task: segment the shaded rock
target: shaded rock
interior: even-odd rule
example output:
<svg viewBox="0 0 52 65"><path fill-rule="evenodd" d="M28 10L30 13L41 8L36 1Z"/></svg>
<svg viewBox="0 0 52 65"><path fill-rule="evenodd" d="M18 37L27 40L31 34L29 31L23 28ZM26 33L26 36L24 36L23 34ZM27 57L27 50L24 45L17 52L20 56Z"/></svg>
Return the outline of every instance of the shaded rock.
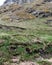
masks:
<svg viewBox="0 0 52 65"><path fill-rule="evenodd" d="M28 48L26 48L26 52L29 54L32 54L32 50Z"/></svg>
<svg viewBox="0 0 52 65"><path fill-rule="evenodd" d="M10 45L9 49L11 50L15 50L16 48L16 46L14 45Z"/></svg>
<svg viewBox="0 0 52 65"><path fill-rule="evenodd" d="M36 16L37 17L45 17L52 16L52 12L48 12L42 11L34 10L30 12L32 14Z"/></svg>
<svg viewBox="0 0 52 65"><path fill-rule="evenodd" d="M28 8L27 7L26 12L31 13L35 11L33 8Z"/></svg>
<svg viewBox="0 0 52 65"><path fill-rule="evenodd" d="M52 20L47 20L47 24L51 24L52 22Z"/></svg>
<svg viewBox="0 0 52 65"><path fill-rule="evenodd" d="M45 22L46 24L52 27L52 20L47 20L47 22Z"/></svg>

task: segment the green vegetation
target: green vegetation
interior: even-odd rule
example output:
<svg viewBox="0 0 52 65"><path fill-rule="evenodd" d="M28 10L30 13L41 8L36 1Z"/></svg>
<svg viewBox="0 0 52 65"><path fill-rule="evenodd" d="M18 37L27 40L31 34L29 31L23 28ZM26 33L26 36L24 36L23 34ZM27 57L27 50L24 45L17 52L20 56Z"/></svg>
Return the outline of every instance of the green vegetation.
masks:
<svg viewBox="0 0 52 65"><path fill-rule="evenodd" d="M52 65L52 63L46 61L37 62L41 65Z"/></svg>
<svg viewBox="0 0 52 65"><path fill-rule="evenodd" d="M52 65L51 63L52 61L52 6L51 8L52 4L48 2L42 2L42 0L38 1L40 0L37 0L37 2L35 2L27 4L23 4L22 6L15 3L7 6L1 7L0 8L0 65L19 65L19 62L20 64L22 60L25 64L26 60L28 64L30 60L30 62L32 61L36 62L35 63L35 65L37 65L36 63L39 63L37 64L40 65ZM32 65L34 65L33 62ZM29 64L31 65L31 63Z"/></svg>
<svg viewBox="0 0 52 65"><path fill-rule="evenodd" d="M20 56L21 58L20 59L21 61L28 60L33 60L38 57L40 56L40 51L38 50L42 49L41 50L45 49L43 50L47 52L45 53L51 54L52 52L52 46L50 47L47 46L50 45L52 42L52 27L51 27L48 25L44 23L48 20L46 18L42 18L41 20L41 18L37 18L37 19L30 20L24 21L26 20L19 22L19 25L16 23L17 25L17 27L19 26L19 28L16 28L12 27L14 28L10 28L10 26L7 22L6 25L7 26L9 26L9 31L8 29L4 30L6 29L1 29L0 32L0 40L4 40L5 41L1 43L0 46L0 53L3 53L0 55L2 56L1 59L2 57L1 63L4 58L4 61L3 62L10 60L12 56ZM40 41L39 43L37 40L37 39ZM15 24L14 26L16 26ZM21 24L23 25L20 25ZM23 28L25 29L22 29Z"/></svg>

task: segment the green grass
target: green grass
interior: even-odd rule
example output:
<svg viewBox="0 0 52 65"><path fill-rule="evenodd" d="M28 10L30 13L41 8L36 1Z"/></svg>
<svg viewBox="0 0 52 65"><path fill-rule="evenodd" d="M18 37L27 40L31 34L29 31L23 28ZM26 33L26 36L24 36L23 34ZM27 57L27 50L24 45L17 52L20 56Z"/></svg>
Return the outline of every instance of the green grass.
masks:
<svg viewBox="0 0 52 65"><path fill-rule="evenodd" d="M8 29L4 30L6 29L0 29L0 39L6 40L5 41L5 42L1 44L0 45L0 51L2 51L4 53L2 59L4 58L8 59L9 58L10 60L11 56L16 55L18 56L19 54L21 56L21 60L28 60L32 59L33 60L36 55L37 57L37 53L35 52L34 54L34 50L37 50L42 48L43 50L44 46L44 42L45 44L46 45L51 42L52 42L52 27L51 27L44 23L44 21L45 23L47 19L46 18L44 19L45 18L40 19L42 18L38 18L36 19L30 20L24 21L26 20L19 22L19 24L16 23L16 25L13 25L13 22L12 25L15 26L25 28L25 30L19 29L17 28L16 30L15 28L7 30ZM39 43L32 43L32 40L37 38L40 38L42 42L43 43L37 44ZM10 50L10 46L12 45L16 46L16 49L12 50ZM52 47L50 48L47 48L46 51L50 51L49 53L52 52ZM31 52L31 53L30 55L27 51L26 53L26 48L29 48ZM6 26L7 25L9 26L12 24L9 25L7 22ZM26 43L27 43L25 47L24 44ZM39 57L39 53L38 51L38 55ZM29 42L30 44L31 45L28 44ZM5 20L4 22L6 23ZM15 44L10 44L13 43ZM3 22L2 23L3 25ZM20 44L21 43L23 44ZM50 50L51 48L51 51Z"/></svg>
<svg viewBox="0 0 52 65"><path fill-rule="evenodd" d="M52 63L46 61L37 62L41 65L52 65Z"/></svg>

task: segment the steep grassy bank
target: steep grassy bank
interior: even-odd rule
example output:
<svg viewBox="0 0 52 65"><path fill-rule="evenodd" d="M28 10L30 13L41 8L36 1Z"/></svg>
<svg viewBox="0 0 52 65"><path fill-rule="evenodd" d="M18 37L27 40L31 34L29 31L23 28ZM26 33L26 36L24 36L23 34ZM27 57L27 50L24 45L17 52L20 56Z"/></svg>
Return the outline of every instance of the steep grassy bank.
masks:
<svg viewBox="0 0 52 65"><path fill-rule="evenodd" d="M12 59L14 57L18 57L19 56L20 57L20 61L29 60L31 61L36 59L37 58L41 56L44 58L48 58L52 57L51 55L52 53L52 26L51 28L50 24L46 24L47 20L47 18L35 18L37 19L29 20L20 21L17 23L18 22L14 23L17 25L13 25L13 23L12 21L12 26L11 24L10 26L11 22L10 23L3 21L2 22L0 28L0 59L1 61L0 62L4 62L9 61L10 63L10 59ZM5 23L7 24L4 24Z"/></svg>

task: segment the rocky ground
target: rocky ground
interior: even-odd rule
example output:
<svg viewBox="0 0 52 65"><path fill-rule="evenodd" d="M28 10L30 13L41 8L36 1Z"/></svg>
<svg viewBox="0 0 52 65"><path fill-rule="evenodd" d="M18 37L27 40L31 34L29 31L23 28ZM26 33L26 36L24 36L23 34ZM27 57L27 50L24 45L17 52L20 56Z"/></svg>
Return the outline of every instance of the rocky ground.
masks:
<svg viewBox="0 0 52 65"><path fill-rule="evenodd" d="M15 3L10 5L1 6L0 9L0 65L52 65L52 3L50 2L42 2L42 0L40 1L36 0L39 2L36 2L28 4L19 5Z"/></svg>

